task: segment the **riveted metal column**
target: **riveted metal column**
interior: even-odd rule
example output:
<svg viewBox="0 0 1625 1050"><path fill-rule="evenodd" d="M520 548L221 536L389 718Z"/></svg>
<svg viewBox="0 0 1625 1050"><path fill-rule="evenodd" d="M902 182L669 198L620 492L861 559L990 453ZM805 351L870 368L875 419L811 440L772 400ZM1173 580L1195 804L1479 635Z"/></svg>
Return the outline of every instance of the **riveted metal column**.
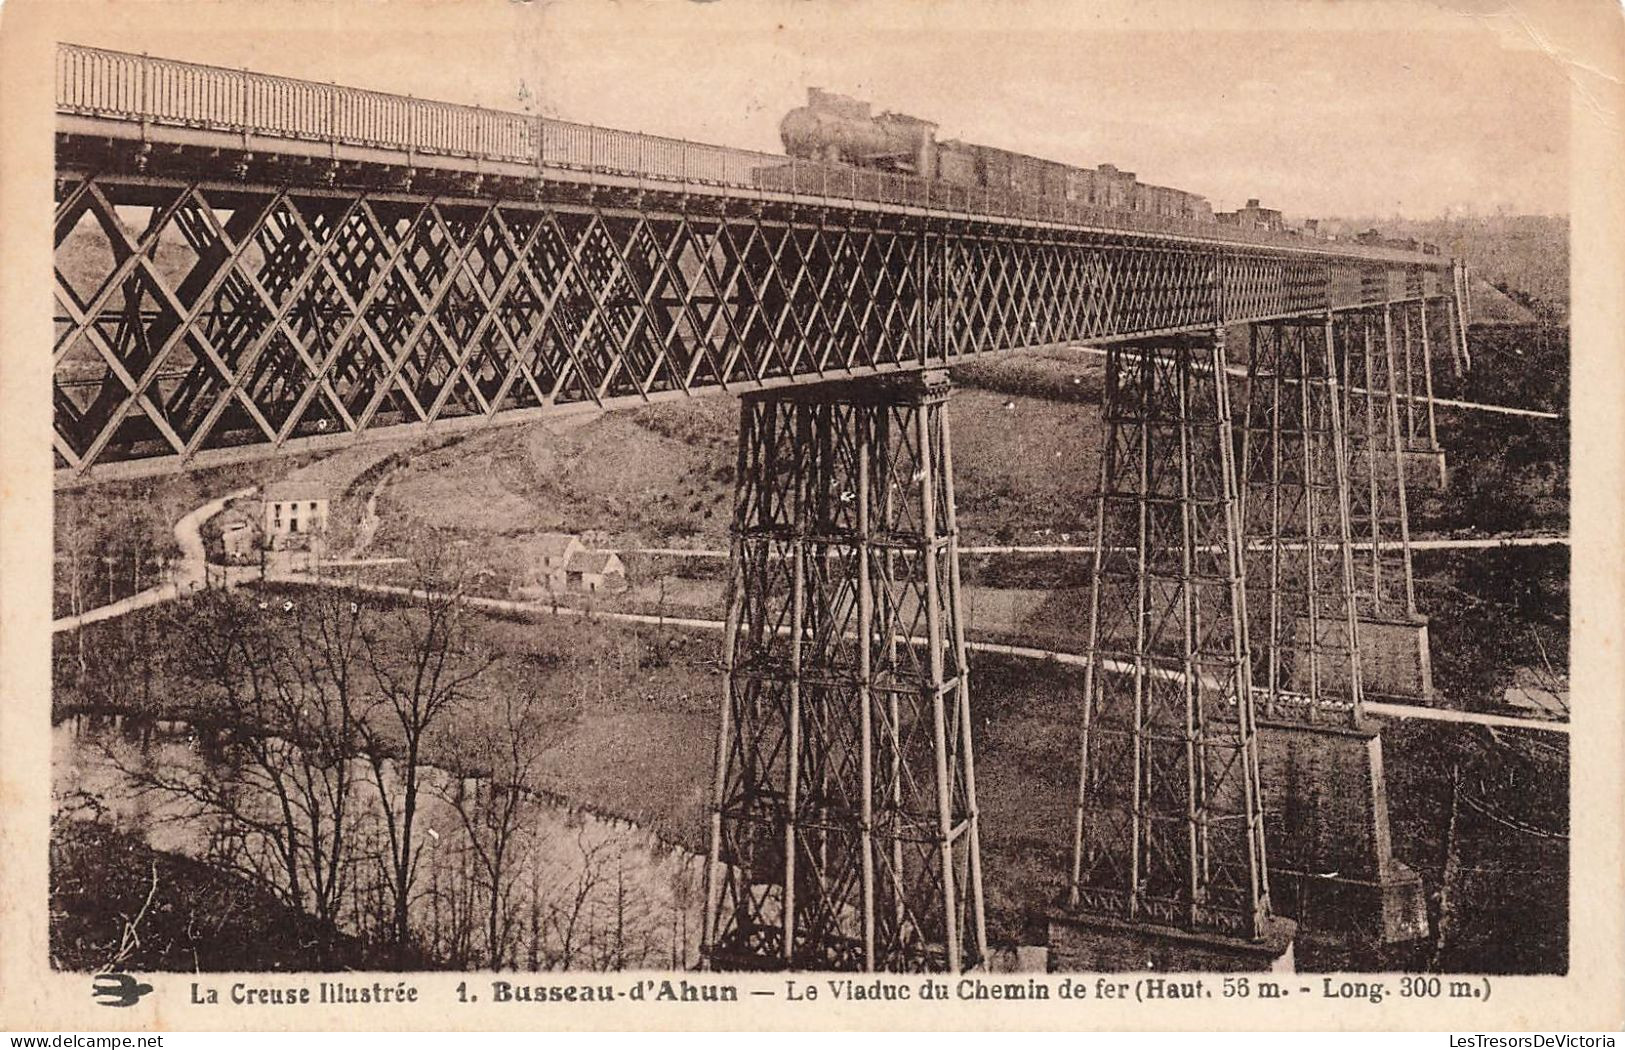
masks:
<svg viewBox="0 0 1625 1050"><path fill-rule="evenodd" d="M1337 395L1338 373L1336 363L1335 322L1329 314L1323 328L1321 367L1329 388L1329 425L1331 440L1329 455L1332 466L1332 481L1338 523L1336 537L1339 548L1341 588L1334 598L1346 631L1348 688L1351 721L1357 725L1364 723L1362 653L1359 635L1358 597L1353 555L1353 534L1350 504L1350 484L1347 466L1349 462L1347 420L1338 409L1341 400Z"/></svg>
<svg viewBox="0 0 1625 1050"><path fill-rule="evenodd" d="M740 625L729 628L725 711L721 720L706 941L707 965L732 969L959 970L978 966L986 957L968 698L945 410L948 390L944 373L753 394L743 398L741 439L754 447L741 455L733 524Z"/></svg>
<svg viewBox="0 0 1625 1050"><path fill-rule="evenodd" d="M1080 770L1074 811L1073 854L1067 902L1072 909L1079 906L1086 842L1086 814L1091 812L1093 801L1089 788L1089 761L1096 680L1104 661L1093 657L1104 649L1102 633L1102 588L1106 534L1107 487L1118 480L1120 468L1117 462L1118 443L1112 425L1112 406L1118 403L1120 396L1115 387L1120 382L1123 370L1117 358L1124 352L1120 345L1108 346L1104 399L1107 433L1100 450L1096 492L1086 651L1091 657L1085 665L1082 684Z"/></svg>
<svg viewBox="0 0 1625 1050"><path fill-rule="evenodd" d="M1364 469L1363 480L1368 489L1369 511L1367 519L1368 533L1364 538L1369 542L1369 570L1372 582L1370 598L1372 612L1380 615L1385 611L1384 546L1385 494L1381 479L1383 469L1380 436L1383 430L1379 423L1379 403L1386 404L1379 401L1379 380L1377 376L1372 326L1369 314L1362 311L1357 314L1360 331L1358 348L1362 355L1363 367L1361 373L1364 389L1355 395L1361 399L1361 409L1358 413L1362 423L1361 438L1355 444Z"/></svg>
<svg viewBox="0 0 1625 1050"><path fill-rule="evenodd" d="M1397 306L1400 331L1400 338L1397 348L1399 352L1404 391L1403 395L1404 449L1416 448L1418 441L1417 383L1413 364L1414 359L1409 307L1405 303ZM1385 310L1391 330L1395 308L1391 303Z"/></svg>
<svg viewBox="0 0 1625 1050"><path fill-rule="evenodd" d="M1351 410L1346 420L1344 461L1348 475L1351 521L1356 536L1368 547L1355 561L1356 594L1364 654L1363 693L1403 699L1426 699L1432 692L1427 622L1417 609L1408 516L1410 506L1406 443L1398 406L1400 380L1391 306L1342 314L1335 324L1336 348L1345 383L1364 392L1348 399Z"/></svg>
<svg viewBox="0 0 1625 1050"><path fill-rule="evenodd" d="M730 918L720 913L721 896L729 874L722 868L721 855L724 812L731 765L745 756L736 750L735 724L733 719L735 655L740 648L740 632L745 598L746 550L737 529L730 542L730 571L722 659L721 702L713 771L713 790L709 818L709 846L704 877L705 913L702 918L701 964L710 964L719 926L731 923L736 925L749 920L738 911ZM737 436L735 479L744 478L755 466L753 458L763 446L753 433L757 415L742 406ZM735 522L741 510L736 489ZM742 778L752 779L747 771Z"/></svg>
<svg viewBox="0 0 1625 1050"><path fill-rule="evenodd" d="M1384 351L1386 361L1388 442L1391 447L1399 540L1403 556L1400 562L1403 584L1402 592L1407 616L1417 616L1408 515L1409 504L1405 455L1406 441L1401 429L1398 400L1392 308L1385 305L1383 309L1383 329Z"/></svg>
<svg viewBox="0 0 1625 1050"><path fill-rule="evenodd" d="M970 876L970 911L976 958L985 960L988 953L983 874L980 851L980 817L977 792L970 663L968 658L959 556L959 533L955 495L950 418L945 410L941 415L941 438L948 544L946 555L950 573L949 586L953 600L945 605L952 618L951 640L954 660L959 669L957 717L963 752L964 803L967 808L968 857Z"/></svg>
<svg viewBox="0 0 1625 1050"><path fill-rule="evenodd" d="M1097 521L1082 753L1069 902L1072 919L1133 929L1173 929L1251 940L1272 928L1263 830L1242 561L1242 524L1222 334L1177 337L1112 348L1108 356L1106 430Z"/></svg>
<svg viewBox="0 0 1625 1050"><path fill-rule="evenodd" d="M1239 483L1253 491L1244 520L1247 554L1252 561L1247 580L1254 687L1262 699L1265 718L1343 724L1358 720L1361 700L1347 481L1343 459L1343 397L1329 346L1335 333L1329 316L1325 321L1297 320L1257 325L1248 369L1248 396L1245 423L1249 453L1241 468Z"/></svg>
<svg viewBox="0 0 1625 1050"><path fill-rule="evenodd" d="M873 589L874 545L871 539L872 523L873 476L871 461L875 435L871 432L872 421L864 420L856 426L858 469L856 492L858 523L858 628L860 643L857 648L860 733L860 839L862 891L862 932L864 968L869 971L877 970L879 962L876 950L876 923L875 796L873 660L877 631Z"/></svg>

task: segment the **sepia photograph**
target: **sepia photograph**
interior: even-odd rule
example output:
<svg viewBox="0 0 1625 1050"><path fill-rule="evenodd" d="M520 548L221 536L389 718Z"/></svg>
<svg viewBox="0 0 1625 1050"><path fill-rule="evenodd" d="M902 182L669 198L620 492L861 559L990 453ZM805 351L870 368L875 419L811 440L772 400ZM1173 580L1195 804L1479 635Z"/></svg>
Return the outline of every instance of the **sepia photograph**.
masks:
<svg viewBox="0 0 1625 1050"><path fill-rule="evenodd" d="M1563 12L1620 31L1610 5L1235 2L1183 18L1089 2L189 4L14 8L0 34L36 71L40 245L4 247L39 316L0 355L31 362L29 427L7 422L5 441L39 465L38 564L7 563L10 648L41 672L4 745L40 772L31 820L46 883L4 882L45 935L36 967L103 1005L313 1004L317 1008L629 999L624 974L658 972L647 998L772 1007L810 974L835 998L890 998L888 979L935 974L956 999L1051 999L1063 974L1103 999L1261 998L1468 1008L1520 978L1570 975L1577 925L1617 930L1619 871L1577 896L1576 807L1617 793L1618 769L1584 771L1571 753L1571 579L1573 407L1571 237L1583 167L1574 114L1617 104L1619 82L1564 56ZM1619 762L1618 684L1595 702L1590 740ZM1595 574L1619 574L1616 519Z"/></svg>

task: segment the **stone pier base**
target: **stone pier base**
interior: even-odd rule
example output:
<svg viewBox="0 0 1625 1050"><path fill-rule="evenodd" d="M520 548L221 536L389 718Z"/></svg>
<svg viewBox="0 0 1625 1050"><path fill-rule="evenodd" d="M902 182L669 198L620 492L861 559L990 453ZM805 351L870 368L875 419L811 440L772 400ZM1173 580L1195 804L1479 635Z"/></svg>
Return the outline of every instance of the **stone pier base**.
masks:
<svg viewBox="0 0 1625 1050"><path fill-rule="evenodd" d="M1403 459L1407 485L1411 490L1430 491L1444 491L1448 486L1448 471L1444 449L1405 449L1401 454Z"/></svg>
<svg viewBox="0 0 1625 1050"><path fill-rule="evenodd" d="M1254 941L1215 934L1196 934L1174 928L1057 911L1050 913L1048 933L1050 972L1294 972L1293 941L1297 926L1291 919L1273 918L1263 936Z"/></svg>
<svg viewBox="0 0 1625 1050"><path fill-rule="evenodd" d="M1419 616L1412 618L1360 618L1358 626L1363 694L1368 699L1389 700L1414 703L1430 703L1434 697L1427 619ZM1348 660L1327 654L1320 661L1320 683L1323 695L1346 696L1350 677ZM1323 648L1335 654L1334 646L1345 645L1343 623L1324 618L1319 625ZM1289 680L1289 689L1306 692L1310 689L1307 659L1298 659ZM1296 648L1304 654L1308 649L1309 623L1301 620L1296 624Z"/></svg>
<svg viewBox="0 0 1625 1050"><path fill-rule="evenodd" d="M1273 910L1295 919L1306 937L1383 945L1415 940L1428 934L1426 904L1420 876L1392 856L1381 739L1374 729L1260 721L1259 754Z"/></svg>
<svg viewBox="0 0 1625 1050"><path fill-rule="evenodd" d="M1427 618L1418 616L1414 618L1379 619L1361 618L1359 624L1363 693L1367 698L1429 703L1434 697Z"/></svg>

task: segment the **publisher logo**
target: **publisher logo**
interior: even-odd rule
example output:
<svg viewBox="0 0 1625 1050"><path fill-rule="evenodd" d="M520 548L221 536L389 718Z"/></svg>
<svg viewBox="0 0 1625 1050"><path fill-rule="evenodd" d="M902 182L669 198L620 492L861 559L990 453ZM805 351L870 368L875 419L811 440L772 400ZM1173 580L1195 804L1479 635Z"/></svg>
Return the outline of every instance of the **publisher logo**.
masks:
<svg viewBox="0 0 1625 1050"><path fill-rule="evenodd" d="M153 986L139 981L134 975L123 973L105 973L96 975L93 979L92 996L100 1005L116 1007L129 1007L134 1005L146 994L153 990Z"/></svg>

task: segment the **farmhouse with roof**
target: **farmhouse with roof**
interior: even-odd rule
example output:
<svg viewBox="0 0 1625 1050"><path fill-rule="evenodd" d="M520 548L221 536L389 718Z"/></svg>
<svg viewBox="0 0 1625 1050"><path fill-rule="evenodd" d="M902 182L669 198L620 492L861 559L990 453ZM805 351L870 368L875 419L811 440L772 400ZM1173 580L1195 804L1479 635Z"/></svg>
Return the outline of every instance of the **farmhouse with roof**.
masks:
<svg viewBox="0 0 1625 1050"><path fill-rule="evenodd" d="M566 590L568 582L567 567L572 557L587 550L581 540L576 535L554 532L541 533L535 543L536 561L534 572L536 582L540 587L556 593Z"/></svg>
<svg viewBox="0 0 1625 1050"><path fill-rule="evenodd" d="M263 530L266 546L273 550L308 547L312 536L324 534L327 530L330 499L327 486L319 482L291 479L273 483L265 488Z"/></svg>
<svg viewBox="0 0 1625 1050"><path fill-rule="evenodd" d="M618 555L611 551L589 551L584 549L572 555L566 566L568 588L586 593L616 592L626 588L626 573L624 564Z"/></svg>

